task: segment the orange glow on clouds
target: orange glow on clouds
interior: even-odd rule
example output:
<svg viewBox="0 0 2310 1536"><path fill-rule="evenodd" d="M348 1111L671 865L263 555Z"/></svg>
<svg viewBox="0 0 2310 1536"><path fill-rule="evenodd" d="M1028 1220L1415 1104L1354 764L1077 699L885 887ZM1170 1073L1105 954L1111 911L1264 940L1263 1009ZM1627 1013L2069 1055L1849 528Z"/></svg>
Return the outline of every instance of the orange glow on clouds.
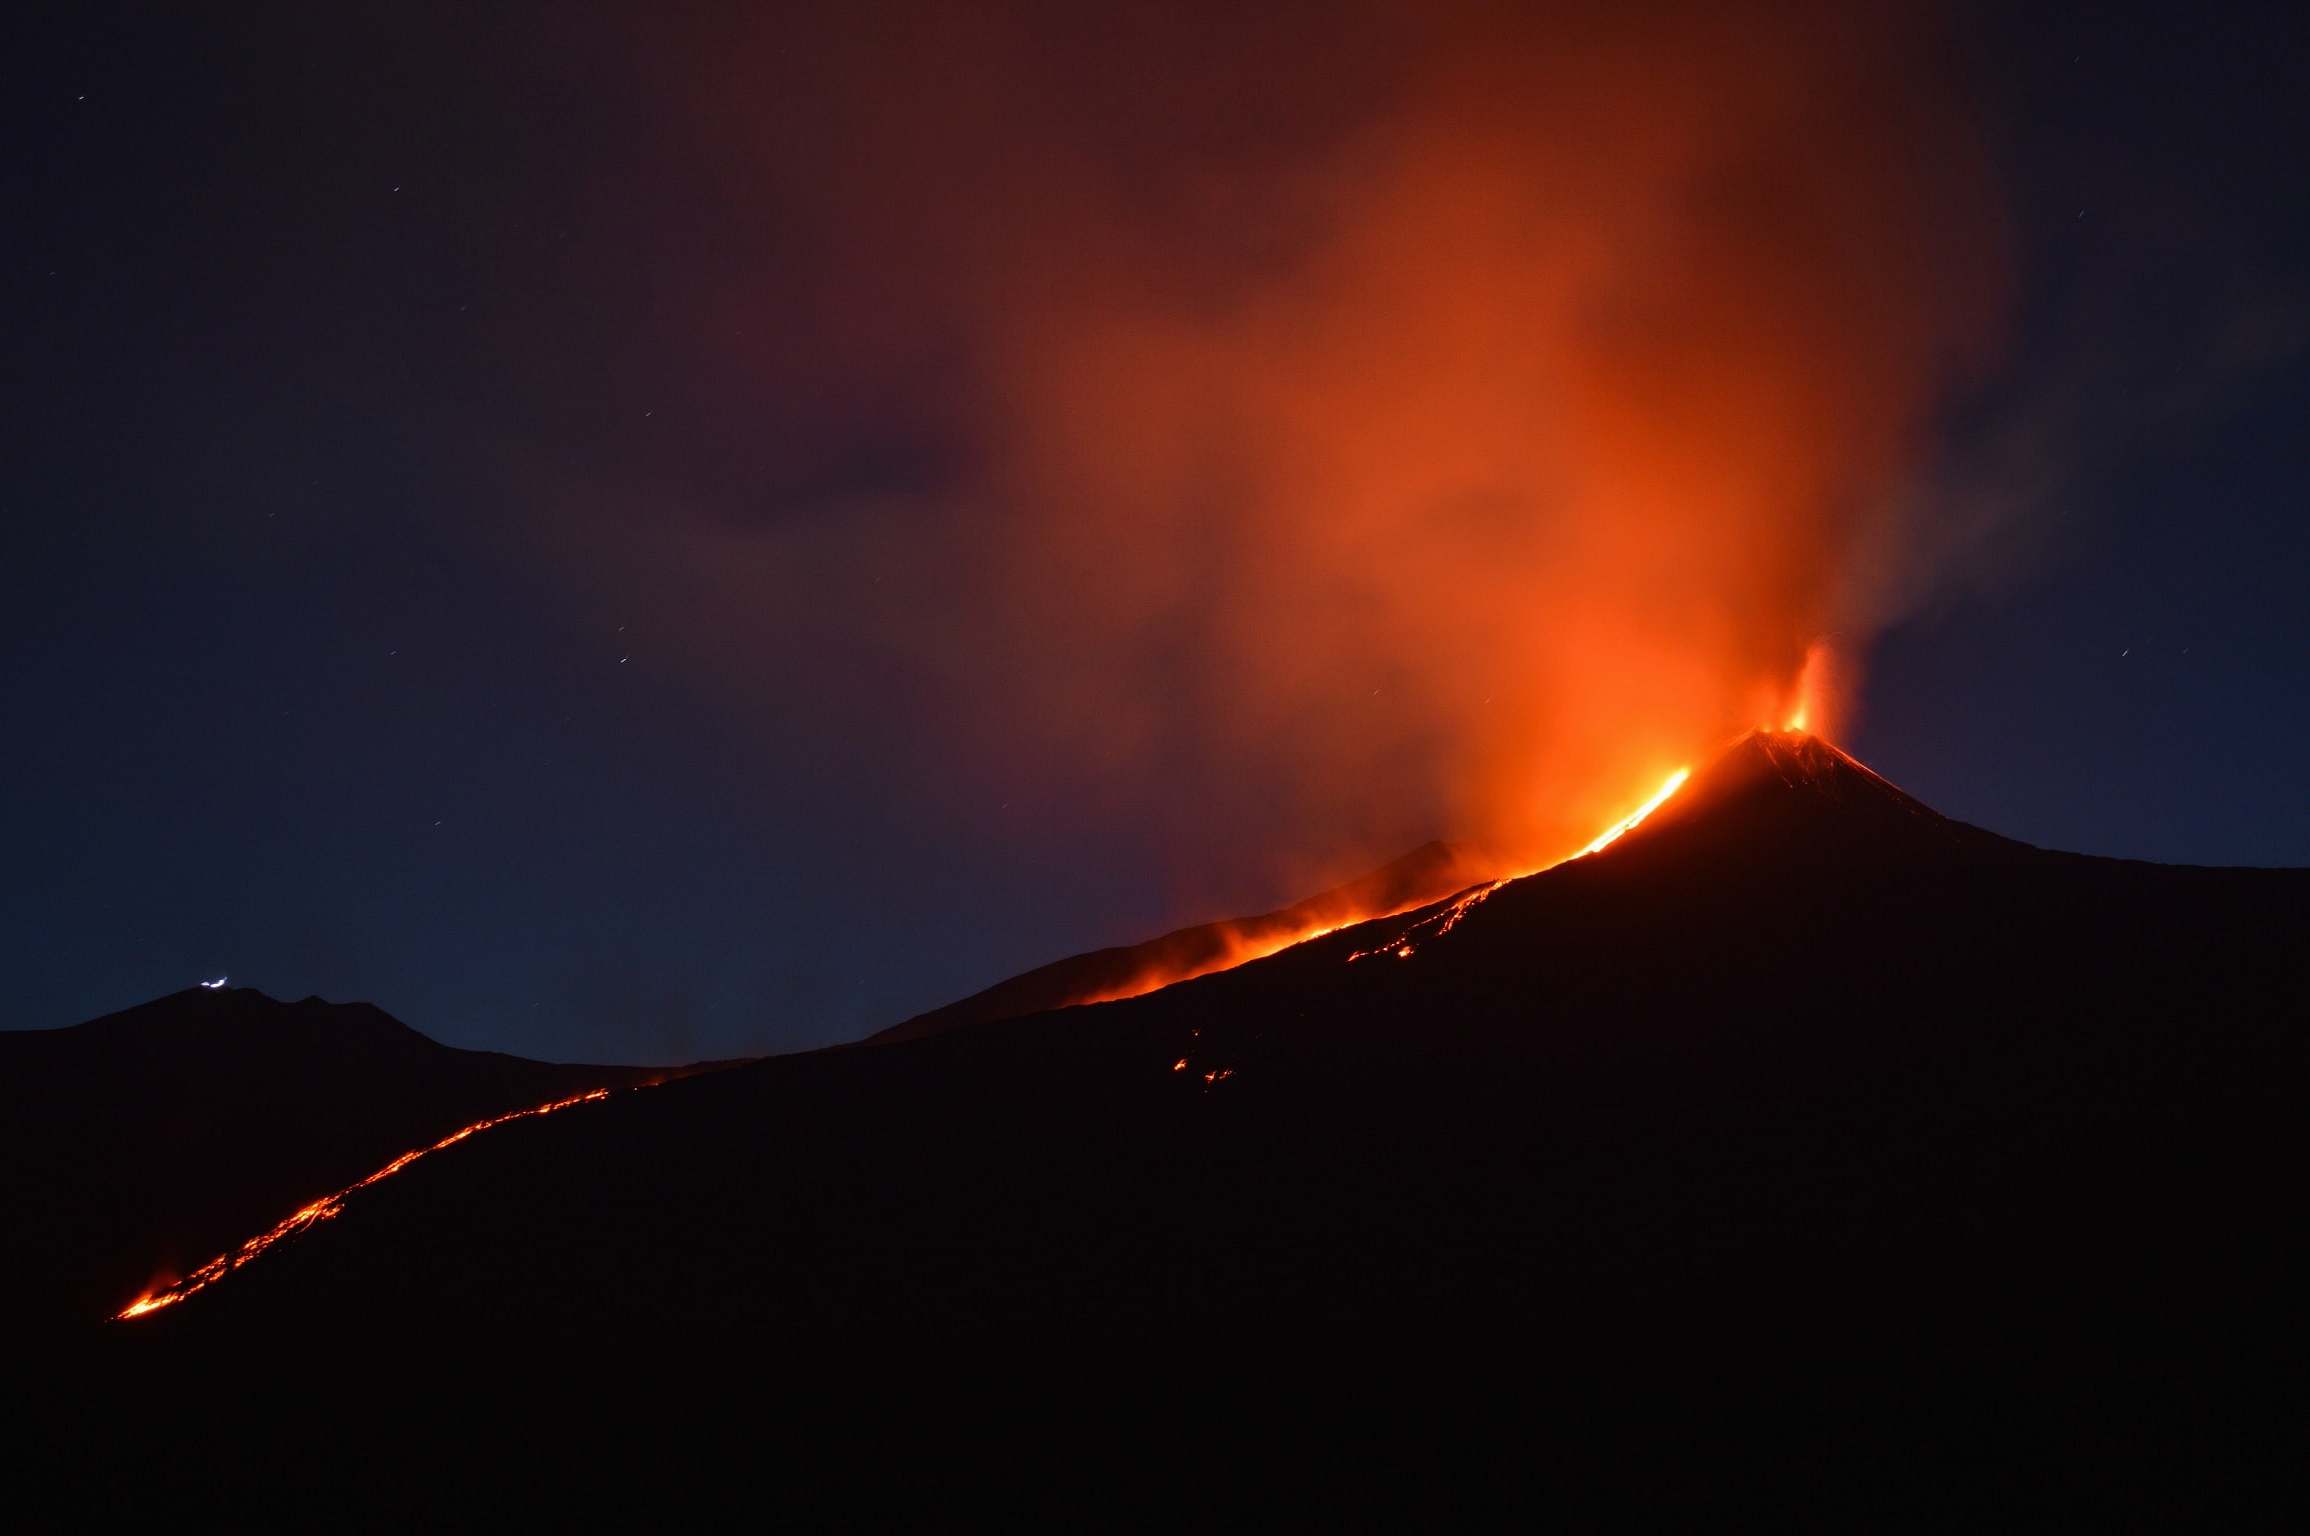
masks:
<svg viewBox="0 0 2310 1536"><path fill-rule="evenodd" d="M1816 642L1807 649L1794 689L1794 698L1781 724L1781 730L1827 737L1831 726L1829 706L1831 702L1835 677L1830 650L1826 642Z"/></svg>
<svg viewBox="0 0 2310 1536"><path fill-rule="evenodd" d="M1917 584L1910 475L1945 391L1990 353L2004 293L1995 190L1961 103L1934 76L1933 18L1899 5L1824 15L1780 5L1338 7L1312 54L1308 18L1287 7L1151 7L1118 29L1041 27L1004 9L900 4L788 20L721 48L700 72L701 121L777 195L806 198L813 287L729 296L732 366L747 377L904 413L954 449L940 475L858 491L691 548L700 650L733 658L735 686L816 687L776 659L865 643L904 667L957 806L1033 792L1145 830L1182 919L1321 886L1436 835L1483 843L1518 868L1559 856L1624 815L1628 788L1749 725L1829 724L1818 691L1784 692L1820 634L1863 646L1892 589ZM1230 964L1308 936L1250 940ZM842 144L839 177L812 157Z"/></svg>

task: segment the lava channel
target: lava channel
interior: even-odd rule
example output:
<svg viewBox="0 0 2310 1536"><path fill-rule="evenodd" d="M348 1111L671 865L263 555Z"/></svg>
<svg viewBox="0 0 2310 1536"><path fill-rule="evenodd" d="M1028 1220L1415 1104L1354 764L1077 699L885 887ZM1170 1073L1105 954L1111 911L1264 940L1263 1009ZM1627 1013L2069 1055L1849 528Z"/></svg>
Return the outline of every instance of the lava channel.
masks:
<svg viewBox="0 0 2310 1536"><path fill-rule="evenodd" d="M360 1190L381 1182L432 1152L440 1151L480 1132L514 1120L545 1115L574 1105L606 1099L612 1090L605 1088L492 1117L466 1126L425 1147L407 1151L359 1181L305 1205L273 1227L203 1265L171 1285L148 1292L113 1315L115 1321L139 1318L179 1303L244 1266L282 1240L340 1214L347 1199Z"/></svg>

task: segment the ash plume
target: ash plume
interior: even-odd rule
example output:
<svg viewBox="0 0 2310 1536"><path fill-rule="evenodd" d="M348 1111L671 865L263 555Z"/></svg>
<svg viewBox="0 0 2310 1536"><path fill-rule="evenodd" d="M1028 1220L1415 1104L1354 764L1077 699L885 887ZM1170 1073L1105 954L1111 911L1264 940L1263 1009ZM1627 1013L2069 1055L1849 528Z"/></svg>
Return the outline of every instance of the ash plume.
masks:
<svg viewBox="0 0 2310 1536"><path fill-rule="evenodd" d="M691 125L699 152L764 208L764 267L689 303L758 449L748 485L689 496L710 511L679 534L699 612L748 614L746 648L763 657L839 645L903 677L908 739L964 780L1059 794L1144 821L1184 891L1248 860L1309 880L1444 831L1525 856L1562 856L1700 745L1778 714L1810 647L1826 636L1850 659L1891 579L1913 589L1933 510L1902 499L1945 393L1992 357L2006 288L1995 192L1926 25L1830 7L1646 6L1602 9L1446 7L853 8L717 38ZM822 683L792 677L779 707L847 717ZM770 667L719 663L743 687L768 690Z"/></svg>

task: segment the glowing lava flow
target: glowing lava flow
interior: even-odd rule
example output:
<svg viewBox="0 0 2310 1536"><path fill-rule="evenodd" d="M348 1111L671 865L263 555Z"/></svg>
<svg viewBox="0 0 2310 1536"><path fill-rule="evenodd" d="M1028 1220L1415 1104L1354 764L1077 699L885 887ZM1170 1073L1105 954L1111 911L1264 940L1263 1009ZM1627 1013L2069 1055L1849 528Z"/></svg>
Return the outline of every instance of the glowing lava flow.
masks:
<svg viewBox="0 0 2310 1536"><path fill-rule="evenodd" d="M1472 908L1508 882L1504 879L1481 886L1454 899L1446 909L1414 924L1389 942L1368 950L1355 952L1348 957L1350 963L1381 953L1393 953L1398 959L1409 959L1414 952L1413 938L1432 928L1424 937L1435 938L1449 932Z"/></svg>
<svg viewBox="0 0 2310 1536"><path fill-rule="evenodd" d="M1123 1000L1143 995L1177 983L1237 967L1330 934L1366 919L1355 919L1287 929L1253 938L1231 933L1225 936L1225 951L1191 966L1153 965L1127 982L1071 997L1065 1006L1086 1005Z"/></svg>
<svg viewBox="0 0 2310 1536"><path fill-rule="evenodd" d="M1518 876L1511 876L1476 888L1454 899L1444 910L1419 921L1387 943L1349 955L1349 964L1374 955L1390 952L1400 959L1410 959L1415 951L1414 937L1439 938L1453 929L1473 907ZM1613 825L1572 857L1527 873L1537 873L1601 851L1636 826L1668 800L1691 776L1688 766L1675 771L1651 797L1633 813Z"/></svg>
<svg viewBox="0 0 2310 1536"><path fill-rule="evenodd" d="M301 1207L272 1228L244 1242L239 1248L212 1260L170 1286L146 1294L114 1315L114 1321L144 1316L180 1302L245 1265L284 1238L339 1214L347 1197L398 1172L432 1152L442 1150L480 1132L513 1120L545 1115L573 1105L607 1099L610 1089L597 1089L586 1093L515 1111L468 1125L425 1147L405 1152L363 1179Z"/></svg>
<svg viewBox="0 0 2310 1536"><path fill-rule="evenodd" d="M1645 819L1676 792L1690 776L1690 768L1680 768L1668 778L1659 790L1632 814L1609 828L1584 848L1577 857L1593 854L1608 846Z"/></svg>

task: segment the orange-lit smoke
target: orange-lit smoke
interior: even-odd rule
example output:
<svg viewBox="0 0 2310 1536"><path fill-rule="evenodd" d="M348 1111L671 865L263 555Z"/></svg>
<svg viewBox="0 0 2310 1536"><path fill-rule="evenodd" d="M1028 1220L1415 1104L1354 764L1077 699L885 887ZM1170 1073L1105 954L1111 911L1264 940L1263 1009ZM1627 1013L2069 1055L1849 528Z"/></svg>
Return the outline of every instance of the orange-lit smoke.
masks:
<svg viewBox="0 0 2310 1536"><path fill-rule="evenodd" d="M1826 640L1809 645L1795 678L1777 694L1778 708L1758 723L1765 728L1830 737L1845 722L1850 702L1838 659Z"/></svg>
<svg viewBox="0 0 2310 1536"><path fill-rule="evenodd" d="M1871 621L1848 576L1888 550L1887 509L1952 378L1985 358L2001 296L1994 210L1977 147L1948 100L1930 32L1869 7L1671 5L1579 10L1453 6L987 11L916 7L729 51L729 93L771 105L765 190L823 243L808 335L745 340L783 388L809 367L826 395L888 406L942 446L926 484L831 496L823 517L776 525L743 560L713 552L781 633L866 635L934 680L926 734L963 774L1093 785L1204 871L1325 856L1359 863L1435 833L1477 838L1529 862L1578 846L1677 763L1762 720L1821 724L1826 694L1793 684L1820 635L1857 655Z"/></svg>

